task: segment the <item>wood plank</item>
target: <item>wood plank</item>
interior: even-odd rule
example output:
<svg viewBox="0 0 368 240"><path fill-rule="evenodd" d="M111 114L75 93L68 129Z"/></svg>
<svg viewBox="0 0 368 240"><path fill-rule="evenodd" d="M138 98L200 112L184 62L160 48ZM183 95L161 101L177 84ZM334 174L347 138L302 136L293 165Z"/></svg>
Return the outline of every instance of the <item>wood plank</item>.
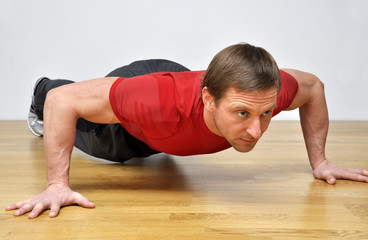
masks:
<svg viewBox="0 0 368 240"><path fill-rule="evenodd" d="M162 154L143 159L134 159L124 164L112 163L91 157L77 150L73 151L71 171L71 187L86 196L98 206L94 209L86 209L76 206L63 208L59 216L53 220L47 217L48 210L37 219L29 220L27 216L13 217L12 212L0 211L0 239L181 239L265 239L269 240L308 239L368 239L368 184L341 180L333 187L322 181L314 179L308 161L300 126L297 121L274 121L252 153L243 154L231 149L215 154L185 157L169 156ZM44 190L46 177L42 138L35 137L29 132L25 121L0 121L0 206L4 207L12 203L26 199ZM327 155L330 160L341 165L368 169L368 122L360 121L332 121L330 127L327 148Z"/></svg>

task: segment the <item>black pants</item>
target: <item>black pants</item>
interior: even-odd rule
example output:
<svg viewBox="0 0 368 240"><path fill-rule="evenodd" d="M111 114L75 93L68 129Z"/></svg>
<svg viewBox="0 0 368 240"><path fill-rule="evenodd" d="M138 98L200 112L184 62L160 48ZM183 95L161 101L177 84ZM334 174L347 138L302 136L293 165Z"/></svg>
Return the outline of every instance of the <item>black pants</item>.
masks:
<svg viewBox="0 0 368 240"><path fill-rule="evenodd" d="M147 157L158 152L150 148L143 142L130 135L120 124L101 124L93 123L81 118L77 120L75 145L76 147L86 153L96 157L118 162L123 162L135 157ZM175 72L188 71L190 70L177 63L166 60L144 60L134 62L129 65L121 67L109 73L106 77L123 77L127 78L155 72ZM60 79L54 80L45 79L39 83L35 91L35 110L38 117L42 120L43 116L44 103L46 98L47 92L52 89L63 85L73 83L73 81Z"/></svg>

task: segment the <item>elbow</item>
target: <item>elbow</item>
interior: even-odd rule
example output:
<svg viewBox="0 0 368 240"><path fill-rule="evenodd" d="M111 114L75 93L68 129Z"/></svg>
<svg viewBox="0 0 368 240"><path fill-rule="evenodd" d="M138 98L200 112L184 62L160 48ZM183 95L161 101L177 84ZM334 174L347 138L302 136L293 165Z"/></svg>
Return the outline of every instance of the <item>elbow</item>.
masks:
<svg viewBox="0 0 368 240"><path fill-rule="evenodd" d="M48 109L57 107L61 106L63 101L62 96L63 95L60 90L61 89L55 88L53 89L52 89L47 93L45 103L45 108Z"/></svg>
<svg viewBox="0 0 368 240"><path fill-rule="evenodd" d="M324 91L324 84L317 76L313 74L309 74L310 83L311 87L320 89L320 90Z"/></svg>
<svg viewBox="0 0 368 240"><path fill-rule="evenodd" d="M58 88L51 89L47 94L44 109L45 107L45 112L55 112L55 111L59 112L59 114L67 115L71 114L75 115L75 111L73 111L73 96L66 90L62 87L58 87Z"/></svg>
<svg viewBox="0 0 368 240"><path fill-rule="evenodd" d="M306 91L308 93L307 96L309 96L309 100L312 100L321 96L324 95L324 88L325 88L324 84L320 79L320 78L315 75L311 73L304 73L304 77L303 77L301 82L300 83Z"/></svg>

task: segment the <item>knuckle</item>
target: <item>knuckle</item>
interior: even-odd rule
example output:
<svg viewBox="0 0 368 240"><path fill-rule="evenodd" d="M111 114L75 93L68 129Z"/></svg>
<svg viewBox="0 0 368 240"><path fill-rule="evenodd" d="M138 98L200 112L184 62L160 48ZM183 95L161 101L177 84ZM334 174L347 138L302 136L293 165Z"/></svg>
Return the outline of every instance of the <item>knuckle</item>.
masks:
<svg viewBox="0 0 368 240"><path fill-rule="evenodd" d="M28 202L25 201L21 201L23 202L19 202L14 205L18 208L24 207L23 206Z"/></svg>
<svg viewBox="0 0 368 240"><path fill-rule="evenodd" d="M361 175L359 175L358 178L358 180L362 182L366 181L367 178L365 176Z"/></svg>
<svg viewBox="0 0 368 240"><path fill-rule="evenodd" d="M34 208L35 209L44 209L44 204L40 202L36 204Z"/></svg>
<svg viewBox="0 0 368 240"><path fill-rule="evenodd" d="M21 209L28 210L33 208L33 205L29 203L28 203L24 205L23 205Z"/></svg>

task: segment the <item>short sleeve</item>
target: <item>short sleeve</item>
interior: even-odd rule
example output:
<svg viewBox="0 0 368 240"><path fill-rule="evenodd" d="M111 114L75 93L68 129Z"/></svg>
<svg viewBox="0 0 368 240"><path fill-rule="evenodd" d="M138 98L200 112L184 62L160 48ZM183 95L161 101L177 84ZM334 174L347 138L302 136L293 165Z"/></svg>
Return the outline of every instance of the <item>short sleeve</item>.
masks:
<svg viewBox="0 0 368 240"><path fill-rule="evenodd" d="M293 76L288 73L284 71L280 70L281 84L281 88L277 98L277 106L273 113L273 116L277 115L277 114L286 109L290 106L295 97L298 90L298 85L297 81Z"/></svg>

